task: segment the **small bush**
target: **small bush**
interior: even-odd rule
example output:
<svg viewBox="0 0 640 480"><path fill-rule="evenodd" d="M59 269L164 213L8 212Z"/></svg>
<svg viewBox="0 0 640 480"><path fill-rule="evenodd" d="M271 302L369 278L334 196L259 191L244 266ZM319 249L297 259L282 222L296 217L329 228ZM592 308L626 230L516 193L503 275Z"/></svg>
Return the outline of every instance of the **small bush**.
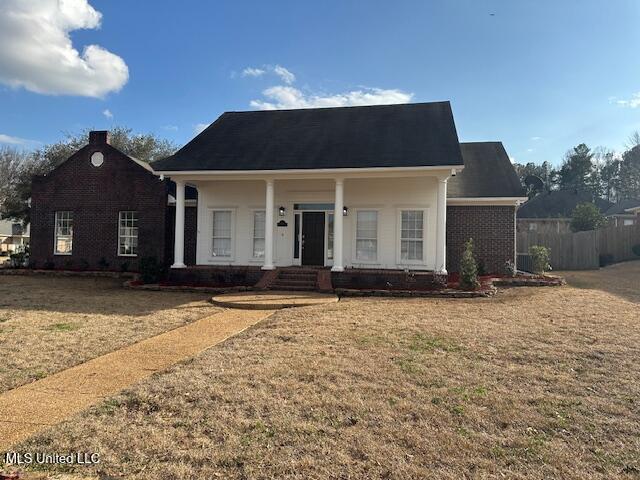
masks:
<svg viewBox="0 0 640 480"><path fill-rule="evenodd" d="M587 202L577 205L572 214L570 226L571 230L574 232L586 231L598 229L606 224L606 220L605 218L595 204Z"/></svg>
<svg viewBox="0 0 640 480"><path fill-rule="evenodd" d="M539 274L543 274L547 271L551 270L551 265L550 267L549 260L550 250L546 247L538 245L534 245L529 248L529 252L532 261L533 273Z"/></svg>
<svg viewBox="0 0 640 480"><path fill-rule="evenodd" d="M126 261L122 263L120 267L122 273L123 272L128 272L130 268L130 263L127 261Z"/></svg>
<svg viewBox="0 0 640 480"><path fill-rule="evenodd" d="M80 259L79 264L79 269L83 271L84 271L88 270L90 265L88 261L85 259Z"/></svg>
<svg viewBox="0 0 640 480"><path fill-rule="evenodd" d="M73 267L73 261L69 259L64 262L64 266L65 270L71 270Z"/></svg>
<svg viewBox="0 0 640 480"><path fill-rule="evenodd" d="M43 268L46 270L52 270L56 267L55 266L54 262L50 259L49 259L44 263Z"/></svg>
<svg viewBox="0 0 640 480"><path fill-rule="evenodd" d="M632 246L632 251L636 256L640 256L640 244L639 244Z"/></svg>
<svg viewBox="0 0 640 480"><path fill-rule="evenodd" d="M476 290L479 286L477 265L473 253L473 239L470 238L465 244L463 253L460 264L460 288L467 290Z"/></svg>
<svg viewBox="0 0 640 480"><path fill-rule="evenodd" d="M143 283L157 283L161 278L163 276L164 270L162 263L160 263L156 257L142 257L139 262L139 267L140 277Z"/></svg>
<svg viewBox="0 0 640 480"><path fill-rule="evenodd" d="M101 257L99 261L98 262L98 266L100 270L104 270L108 269L109 265L109 263L106 259L105 257Z"/></svg>

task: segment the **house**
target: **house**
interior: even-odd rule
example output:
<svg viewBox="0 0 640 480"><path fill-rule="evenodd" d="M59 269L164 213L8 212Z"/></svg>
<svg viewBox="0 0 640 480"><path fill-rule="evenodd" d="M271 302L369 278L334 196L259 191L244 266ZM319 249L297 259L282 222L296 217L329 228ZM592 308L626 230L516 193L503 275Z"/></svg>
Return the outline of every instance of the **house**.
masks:
<svg viewBox="0 0 640 480"><path fill-rule="evenodd" d="M542 192L530 199L519 208L517 214L517 232L532 232L545 233L549 232L558 233L567 233L571 231L570 226L572 214L577 205L584 203L594 203L603 214L612 207L612 203L600 198L594 197L591 192L575 189L558 190Z"/></svg>
<svg viewBox="0 0 640 480"><path fill-rule="evenodd" d="M17 251L26 247L29 243L29 226L25 227L21 224L23 223L6 220L0 220L0 257L4 258Z"/></svg>
<svg viewBox="0 0 640 480"><path fill-rule="evenodd" d="M326 267L335 285L381 287L411 281L416 288L426 288L436 279L457 268L465 240L474 237L477 257L487 271L502 272L506 261L515 259L515 215L518 204L527 199L501 142L459 143L449 102L414 104L269 111L227 112L172 156L147 165L128 157L109 145L106 132L91 132L90 143L46 177L34 180L32 260L60 267L82 259L93 266L102 259L114 268L126 260L133 269L138 258L154 256L171 264L169 280L180 283L253 284L278 267Z"/></svg>
<svg viewBox="0 0 640 480"><path fill-rule="evenodd" d="M613 225L618 226L630 226L640 223L639 217L640 213L640 200L630 199L623 200L613 205L604 213L606 217L611 219Z"/></svg>

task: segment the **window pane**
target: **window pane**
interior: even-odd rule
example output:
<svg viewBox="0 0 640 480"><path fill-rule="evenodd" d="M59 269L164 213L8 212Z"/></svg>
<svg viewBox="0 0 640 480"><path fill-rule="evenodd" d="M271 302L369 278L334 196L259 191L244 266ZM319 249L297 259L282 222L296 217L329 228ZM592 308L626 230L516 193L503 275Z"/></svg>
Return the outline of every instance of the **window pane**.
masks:
<svg viewBox="0 0 640 480"><path fill-rule="evenodd" d="M254 214L254 226L253 249L253 258L264 258L265 242L265 211L255 211Z"/></svg>
<svg viewBox="0 0 640 480"><path fill-rule="evenodd" d="M328 235L327 258L331 260L333 257L333 253L334 231L334 213L328 213Z"/></svg>
<svg viewBox="0 0 640 480"><path fill-rule="evenodd" d="M73 218L72 212L66 211L55 212L55 226L54 231L55 239L55 253L62 254L72 254Z"/></svg>
<svg viewBox="0 0 640 480"><path fill-rule="evenodd" d="M401 225L400 236L401 240L400 247L401 260L414 260L421 261L423 258L423 249L424 223L424 212L420 210L406 210L401 212Z"/></svg>
<svg viewBox="0 0 640 480"><path fill-rule="evenodd" d="M358 211L356 221L356 260L375 261L377 258L377 211Z"/></svg>
<svg viewBox="0 0 640 480"><path fill-rule="evenodd" d="M138 212L134 211L123 211L119 213L119 232L118 255L137 255L138 251Z"/></svg>
<svg viewBox="0 0 640 480"><path fill-rule="evenodd" d="M231 221L231 211L213 211L213 232L212 255L218 257L231 257L232 237L231 232L232 228Z"/></svg>

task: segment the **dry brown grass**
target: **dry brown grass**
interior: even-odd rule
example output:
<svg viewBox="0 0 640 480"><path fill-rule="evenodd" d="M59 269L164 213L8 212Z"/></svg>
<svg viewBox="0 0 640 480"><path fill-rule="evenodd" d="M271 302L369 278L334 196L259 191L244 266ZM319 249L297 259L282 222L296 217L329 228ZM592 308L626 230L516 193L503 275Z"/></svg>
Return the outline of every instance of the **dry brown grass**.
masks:
<svg viewBox="0 0 640 480"><path fill-rule="evenodd" d="M19 447L19 451L99 451L103 461L96 470L76 466L75 471L82 474L99 473L124 479L190 478L467 478L588 479L637 478L640 473L640 348L640 305L603 291L569 287L554 288L522 288L508 290L491 299L457 300L411 299L354 299L326 306L281 311L263 323L163 375L158 375Z"/></svg>
<svg viewBox="0 0 640 480"><path fill-rule="evenodd" d="M146 338L183 325L206 315L221 311L206 302L206 294L165 293L132 291L121 288L122 281L110 279L0 276L0 391L4 391L37 379Z"/></svg>

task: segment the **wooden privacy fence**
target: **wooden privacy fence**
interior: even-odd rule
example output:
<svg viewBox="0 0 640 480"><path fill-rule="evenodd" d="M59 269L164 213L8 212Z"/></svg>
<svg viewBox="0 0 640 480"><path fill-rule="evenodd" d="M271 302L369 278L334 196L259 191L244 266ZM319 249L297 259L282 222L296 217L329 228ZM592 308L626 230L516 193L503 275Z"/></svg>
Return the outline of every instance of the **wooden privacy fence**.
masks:
<svg viewBox="0 0 640 480"><path fill-rule="evenodd" d="M550 264L554 270L570 270L595 269L599 267L602 261L609 263L640 258L632 252L632 246L640 244L640 224L628 226L610 226L597 230L573 233L538 232L532 231L518 232L516 237L519 268L527 271L529 246L540 245L550 248Z"/></svg>

